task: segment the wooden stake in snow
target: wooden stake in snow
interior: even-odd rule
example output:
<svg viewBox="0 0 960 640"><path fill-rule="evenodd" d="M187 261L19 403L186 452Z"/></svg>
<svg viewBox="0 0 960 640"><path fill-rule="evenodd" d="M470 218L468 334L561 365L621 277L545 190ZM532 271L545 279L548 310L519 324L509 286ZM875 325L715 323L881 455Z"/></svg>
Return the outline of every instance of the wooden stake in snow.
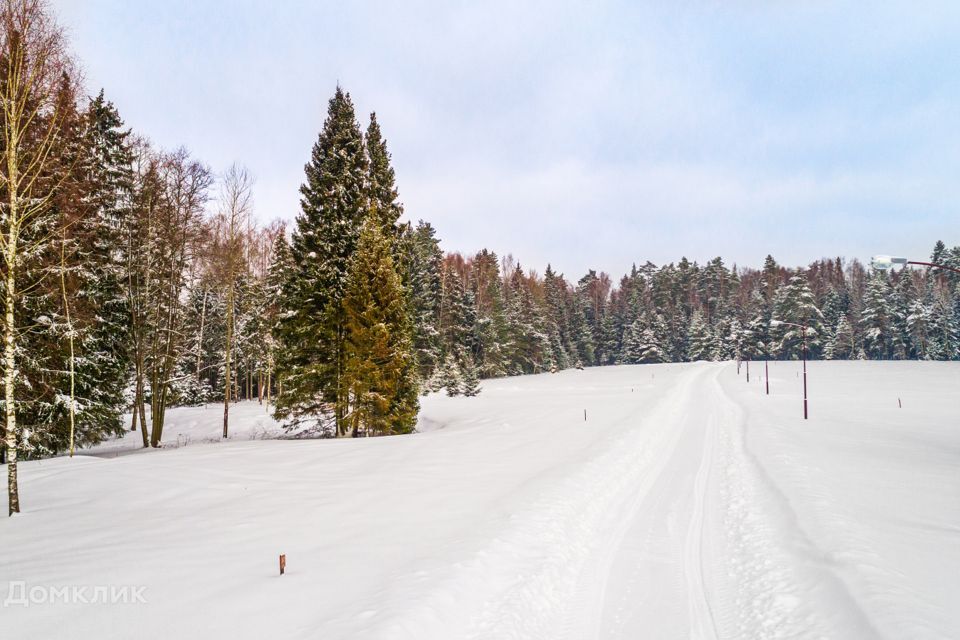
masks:
<svg viewBox="0 0 960 640"><path fill-rule="evenodd" d="M584 419L586 422L587 418L587 412L585 408L584 410Z"/></svg>
<svg viewBox="0 0 960 640"><path fill-rule="evenodd" d="M285 571L286 562L286 558L285 554L280 554L279 559L279 561L280 575L284 575Z"/></svg>
<svg viewBox="0 0 960 640"><path fill-rule="evenodd" d="M898 397L898 407L901 408L902 408L902 403L901 398Z"/></svg>

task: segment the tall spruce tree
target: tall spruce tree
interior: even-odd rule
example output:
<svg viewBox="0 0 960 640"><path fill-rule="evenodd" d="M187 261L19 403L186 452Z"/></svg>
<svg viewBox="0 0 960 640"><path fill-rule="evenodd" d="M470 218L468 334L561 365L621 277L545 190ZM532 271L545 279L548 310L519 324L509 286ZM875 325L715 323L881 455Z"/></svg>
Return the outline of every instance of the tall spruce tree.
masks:
<svg viewBox="0 0 960 640"><path fill-rule="evenodd" d="M548 263L544 278L544 330L549 339L553 365L558 369L564 369L570 367L577 359L570 337L570 316L568 284L561 274L556 274ZM575 353L572 361L570 353Z"/></svg>
<svg viewBox="0 0 960 640"><path fill-rule="evenodd" d="M824 356L828 359L849 359L855 357L858 350L855 339L854 330L846 315L841 315L836 325L831 332L828 338L824 351Z"/></svg>
<svg viewBox="0 0 960 640"><path fill-rule="evenodd" d="M770 336L776 341L781 355L788 359L801 358L804 343L808 349L807 357L815 357L819 354L823 336L822 323L823 315L818 306L814 295L805 276L798 274L790 277L787 283L777 287L773 302L773 319L784 324L775 324ZM806 341L804 341L804 330L802 326L806 326Z"/></svg>
<svg viewBox="0 0 960 640"><path fill-rule="evenodd" d="M344 348L345 362L342 384L344 391L340 396L340 412L349 428L350 435L384 435L413 432L418 408L417 382L409 327L406 297L391 256L391 241L381 232L378 220L372 215L364 225L350 269L343 300L346 331ZM404 396L404 389L413 389L410 396Z"/></svg>
<svg viewBox="0 0 960 640"><path fill-rule="evenodd" d="M636 364L640 362L640 352L645 342L646 323L643 318L637 317L625 330L623 344L618 360L622 364Z"/></svg>
<svg viewBox="0 0 960 640"><path fill-rule="evenodd" d="M442 356L440 325L440 303L442 294L441 273L443 266L443 253L439 247L434 228L428 223L421 220L409 236L410 251L408 284L409 292L409 305L413 328L413 341L419 376L422 381L427 381L433 378L439 367Z"/></svg>
<svg viewBox="0 0 960 640"><path fill-rule="evenodd" d="M405 313L398 324L388 327L391 333L405 332L407 342L413 343L416 332L414 323L415 315L413 309L414 256L408 248L412 249L410 225L398 226L398 221L403 212L403 206L399 203L394 170L391 165L391 158L374 111L371 116L364 140L369 163L367 184L370 213L389 246L393 259L393 267L401 281L405 298ZM396 433L412 431L415 425L419 401L418 363L415 357L405 360L405 369L394 399L391 414L395 420L393 428Z"/></svg>
<svg viewBox="0 0 960 640"><path fill-rule="evenodd" d="M714 333L706 321L699 309L692 316L688 332L688 349L687 356L690 361L714 360L716 347Z"/></svg>
<svg viewBox="0 0 960 640"><path fill-rule="evenodd" d="M463 373L462 384L462 392L464 396L471 397L479 395L481 389L478 369L472 357L466 354L462 369Z"/></svg>
<svg viewBox="0 0 960 640"><path fill-rule="evenodd" d="M278 396L282 388L282 377L278 375L277 360L282 338L282 328L281 319L289 313L287 306L294 296L288 294L289 289L293 286L294 267L290 253L290 248L284 228L274 239L266 281L266 298L265 319L269 332L266 346L267 372L266 390L268 406L275 398L273 391L276 386Z"/></svg>
<svg viewBox="0 0 960 640"><path fill-rule="evenodd" d="M113 105L106 101L101 92L83 111L63 106L59 143L51 152L60 181L44 212L22 232L21 239L30 241L29 250L21 254L23 272L33 282L20 290L21 316L36 319L22 330L18 383L21 387L18 422L32 434L23 441L26 456L48 455L92 444L122 432L121 418L125 405L129 329L119 228L129 216L132 180L129 134ZM73 102L73 85L64 78L61 91L64 102Z"/></svg>
<svg viewBox="0 0 960 640"><path fill-rule="evenodd" d="M442 274L442 284L443 290L439 320L441 329L440 331L443 342L443 349L445 353L457 353L470 343L473 326L471 320L470 300L467 296L462 276L449 263L444 266Z"/></svg>
<svg viewBox="0 0 960 640"><path fill-rule="evenodd" d="M935 292L930 313L930 320L928 330L928 353L931 359L944 360L960 360L960 305L957 301L952 305L945 289Z"/></svg>
<svg viewBox="0 0 960 640"><path fill-rule="evenodd" d="M108 145L96 133L98 115L91 104L85 113L64 107L59 145L53 149L57 175L63 176L45 211L20 237L31 241L30 249L22 254L23 273L34 281L20 290L21 316L35 318L34 325L23 328L18 380L23 389L17 419L31 437L24 439L24 452L27 456L52 454L96 441L121 431L119 416L123 405L124 350L123 295L117 284L122 280L111 224L113 214L122 215L115 202L122 194L110 198ZM121 315L117 331L97 320L101 309L109 320L118 321L113 312L119 308ZM69 94L73 87L64 79L62 91ZM72 96L64 95L64 101L72 104ZM103 387L98 386L101 374L104 378Z"/></svg>
<svg viewBox="0 0 960 640"><path fill-rule="evenodd" d="M121 416L127 405L125 394L130 362L128 348L129 330L123 257L118 249L122 244L121 229L130 213L133 185L130 134L112 103L107 102L102 91L90 102L85 115L84 145L87 151L84 201L90 208L70 232L76 240L77 253L74 257L72 304L79 321L75 350L76 362L74 387L75 403L83 409L76 414L74 446L93 444L108 436L122 432Z"/></svg>
<svg viewBox="0 0 960 640"><path fill-rule="evenodd" d="M475 359L478 368L483 377L495 377L505 375L507 368L507 328L501 276L497 257L495 253L484 249L474 256L471 274L471 288L476 309L474 330L477 354Z"/></svg>
<svg viewBox="0 0 960 640"><path fill-rule="evenodd" d="M863 346L866 356L872 359L886 359L891 357L893 353L893 317L894 313L889 299L890 295L889 281L884 273L876 272L869 280L864 299L864 304L860 319L860 323L863 333Z"/></svg>
<svg viewBox="0 0 960 640"><path fill-rule="evenodd" d="M281 315L277 332L281 345L278 362L285 388L276 403L276 415L296 423L306 418L332 417L334 434L346 434L343 410L347 405L343 381L346 359L344 346L347 328L343 299L350 262L359 240L360 229L368 213L368 163L363 140L350 97L338 86L328 105L328 115L305 169L306 179L301 188L301 213L297 218L290 249L292 267L289 280L285 287L285 313Z"/></svg>
<svg viewBox="0 0 960 640"><path fill-rule="evenodd" d="M439 377L438 384L438 388L443 388L449 397L457 396L461 394L463 385L463 373L456 357L451 353L446 354Z"/></svg>

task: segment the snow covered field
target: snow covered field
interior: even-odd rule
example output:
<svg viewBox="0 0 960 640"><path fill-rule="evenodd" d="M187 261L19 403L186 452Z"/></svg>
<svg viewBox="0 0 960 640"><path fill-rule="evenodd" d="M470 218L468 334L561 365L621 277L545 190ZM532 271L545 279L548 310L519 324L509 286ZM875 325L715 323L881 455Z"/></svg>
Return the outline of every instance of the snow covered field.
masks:
<svg viewBox="0 0 960 640"><path fill-rule="evenodd" d="M162 442L164 448L173 449L198 444L222 443L223 421L223 403L213 403L203 406L168 409ZM276 439L285 436L282 427L268 412L267 407L255 401L244 401L230 405L229 433L231 442L256 439ZM142 437L139 431L135 433L127 432L123 438L106 441L82 453L108 458L133 453L150 453L143 450ZM130 414L124 417L125 425L130 426Z"/></svg>
<svg viewBox="0 0 960 640"><path fill-rule="evenodd" d="M31 588L142 586L145 603L63 602L0 606L0 635L4 638L567 638L956 638L960 636L960 371L957 363L811 362L809 421L802 420L800 363L771 363L771 396L764 395L762 363L752 363L750 384L732 363L610 367L487 381L479 398L426 397L418 435L386 438L326 441L259 440L277 428L254 402L236 408L236 436L228 443L206 444L219 430L220 408L170 410L167 442L173 450L121 456L136 440L107 443L88 455L22 464L22 515L0 521L0 599L12 580ZM287 554L287 575L276 575L279 553Z"/></svg>

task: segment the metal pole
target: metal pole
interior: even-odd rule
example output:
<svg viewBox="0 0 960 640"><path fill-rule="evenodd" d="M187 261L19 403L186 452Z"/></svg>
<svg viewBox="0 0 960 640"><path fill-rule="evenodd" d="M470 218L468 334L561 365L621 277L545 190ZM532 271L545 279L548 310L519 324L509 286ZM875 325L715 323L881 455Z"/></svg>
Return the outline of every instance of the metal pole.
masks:
<svg viewBox="0 0 960 640"><path fill-rule="evenodd" d="M918 265L947 270L957 273L960 273L960 269L940 264L926 262L914 261L908 261L907 264Z"/></svg>
<svg viewBox="0 0 960 640"><path fill-rule="evenodd" d="M765 359L765 376L766 390L766 394L769 395L769 375L768 360Z"/></svg>
<svg viewBox="0 0 960 640"><path fill-rule="evenodd" d="M804 329L803 360L803 379L804 397L803 401L804 409L804 420L808 419L808 409L807 386L807 332L806 323L804 323L803 331Z"/></svg>

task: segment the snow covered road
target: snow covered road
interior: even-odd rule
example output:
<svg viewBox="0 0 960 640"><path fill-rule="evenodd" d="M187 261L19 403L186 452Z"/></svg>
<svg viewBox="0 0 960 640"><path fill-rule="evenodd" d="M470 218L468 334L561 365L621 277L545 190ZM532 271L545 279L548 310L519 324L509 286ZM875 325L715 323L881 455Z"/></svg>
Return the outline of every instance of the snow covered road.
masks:
<svg viewBox="0 0 960 640"><path fill-rule="evenodd" d="M766 396L756 363L749 384L733 363L612 367L487 381L479 398L425 398L419 435L365 440L229 442L105 459L86 457L27 463L22 467L24 514L0 523L0 599L14 580L38 587L143 585L146 604L65 603L0 606L3 638L568 638L960 638L960 420L960 366L953 363L811 363L811 420L801 419L799 363L771 363L771 396ZM288 575L275 576L278 553L287 553ZM203 424L196 410L184 410L191 424Z"/></svg>

